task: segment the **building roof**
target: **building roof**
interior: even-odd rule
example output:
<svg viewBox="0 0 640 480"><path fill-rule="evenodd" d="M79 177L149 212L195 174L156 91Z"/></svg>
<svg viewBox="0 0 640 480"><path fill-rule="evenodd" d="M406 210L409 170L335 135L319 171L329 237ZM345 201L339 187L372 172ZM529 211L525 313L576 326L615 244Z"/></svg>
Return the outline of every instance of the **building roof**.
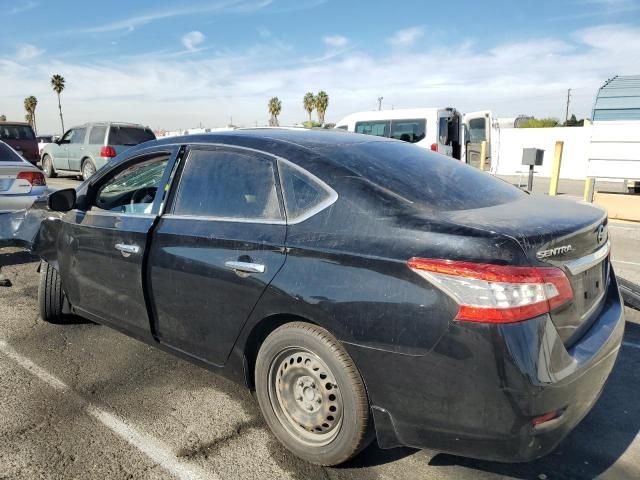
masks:
<svg viewBox="0 0 640 480"><path fill-rule="evenodd" d="M640 120L640 75L633 75L631 76L616 76L610 79L599 89L595 102L593 112L593 121L600 121L623 120Z"/></svg>

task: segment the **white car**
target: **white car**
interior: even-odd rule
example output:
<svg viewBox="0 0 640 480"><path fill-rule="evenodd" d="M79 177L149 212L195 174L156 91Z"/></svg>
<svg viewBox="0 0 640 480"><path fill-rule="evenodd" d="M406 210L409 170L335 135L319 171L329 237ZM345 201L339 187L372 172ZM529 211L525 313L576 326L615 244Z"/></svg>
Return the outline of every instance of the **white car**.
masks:
<svg viewBox="0 0 640 480"><path fill-rule="evenodd" d="M45 177L39 169L27 161L8 145L0 140L0 214L29 208L38 196L45 194L47 189Z"/></svg>

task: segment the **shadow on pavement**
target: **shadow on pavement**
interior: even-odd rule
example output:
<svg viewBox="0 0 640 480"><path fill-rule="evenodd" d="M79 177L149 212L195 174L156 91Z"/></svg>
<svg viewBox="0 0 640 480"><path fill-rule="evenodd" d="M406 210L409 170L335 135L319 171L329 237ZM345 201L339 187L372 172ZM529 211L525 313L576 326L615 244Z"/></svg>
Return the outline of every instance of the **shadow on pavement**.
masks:
<svg viewBox="0 0 640 480"><path fill-rule="evenodd" d="M516 478L537 479L542 474L551 479L562 478L596 478L615 463L634 440L640 429L640 403L638 399L637 392L640 387L640 349L630 345L640 345L640 324L626 323L624 343L613 371L600 398L593 409L570 435L549 455L533 462L518 464L507 464L477 460L445 454L439 454L432 458L429 464L435 466L459 466Z"/></svg>

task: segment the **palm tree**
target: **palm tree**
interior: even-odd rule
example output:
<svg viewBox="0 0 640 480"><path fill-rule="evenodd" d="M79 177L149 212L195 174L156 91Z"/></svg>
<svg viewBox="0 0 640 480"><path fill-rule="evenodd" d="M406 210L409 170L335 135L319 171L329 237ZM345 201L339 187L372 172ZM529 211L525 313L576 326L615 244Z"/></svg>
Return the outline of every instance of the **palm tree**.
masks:
<svg viewBox="0 0 640 480"><path fill-rule="evenodd" d="M316 100L312 92L308 92L304 95L303 100L303 104L305 111L307 111L309 117L309 121L311 124L312 120L311 114L315 107L315 104Z"/></svg>
<svg viewBox="0 0 640 480"><path fill-rule="evenodd" d="M315 105L318 116L319 123L324 124L325 117L325 113L328 107L329 102L329 98L328 94L324 91L319 91L315 98Z"/></svg>
<svg viewBox="0 0 640 480"><path fill-rule="evenodd" d="M27 113L26 118L27 120L37 134L36 117L35 112L38 102L36 96L29 96L24 99L24 106Z"/></svg>
<svg viewBox="0 0 640 480"><path fill-rule="evenodd" d="M53 89L57 94L58 98L58 103L61 123L62 129L62 134L64 134L64 127L63 116L61 107L60 96L65 87L65 79L60 75L54 74L51 79L51 85Z"/></svg>
<svg viewBox="0 0 640 480"><path fill-rule="evenodd" d="M282 104L278 97L272 97L268 103L268 109L271 117L269 122L270 126L279 126L278 120L278 116L281 112Z"/></svg>
<svg viewBox="0 0 640 480"><path fill-rule="evenodd" d="M2 114L1 116L0 114L0 121L5 122L6 120L6 115Z"/></svg>

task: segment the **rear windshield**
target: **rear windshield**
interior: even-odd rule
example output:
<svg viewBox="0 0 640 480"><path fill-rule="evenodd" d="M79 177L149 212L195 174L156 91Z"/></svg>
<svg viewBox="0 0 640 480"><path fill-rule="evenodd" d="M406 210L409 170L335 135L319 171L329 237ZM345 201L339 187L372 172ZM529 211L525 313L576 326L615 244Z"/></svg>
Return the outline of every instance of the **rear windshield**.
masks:
<svg viewBox="0 0 640 480"><path fill-rule="evenodd" d="M0 142L0 162L19 162L23 161L21 157L5 144Z"/></svg>
<svg viewBox="0 0 640 480"><path fill-rule="evenodd" d="M510 202L522 197L525 193L505 182L459 161L407 143L375 141L366 143L354 144L340 150L327 151L328 156L332 156L337 161L355 172L360 178L380 194L389 195L420 207L438 211L462 210L486 207Z"/></svg>
<svg viewBox="0 0 640 480"><path fill-rule="evenodd" d="M118 126L111 126L109 134L108 145L120 145L133 146L150 140L154 140L155 136L150 129L136 127Z"/></svg>
<svg viewBox="0 0 640 480"><path fill-rule="evenodd" d="M0 139L5 140L31 140L35 139L34 133L31 127L27 125L0 125Z"/></svg>

